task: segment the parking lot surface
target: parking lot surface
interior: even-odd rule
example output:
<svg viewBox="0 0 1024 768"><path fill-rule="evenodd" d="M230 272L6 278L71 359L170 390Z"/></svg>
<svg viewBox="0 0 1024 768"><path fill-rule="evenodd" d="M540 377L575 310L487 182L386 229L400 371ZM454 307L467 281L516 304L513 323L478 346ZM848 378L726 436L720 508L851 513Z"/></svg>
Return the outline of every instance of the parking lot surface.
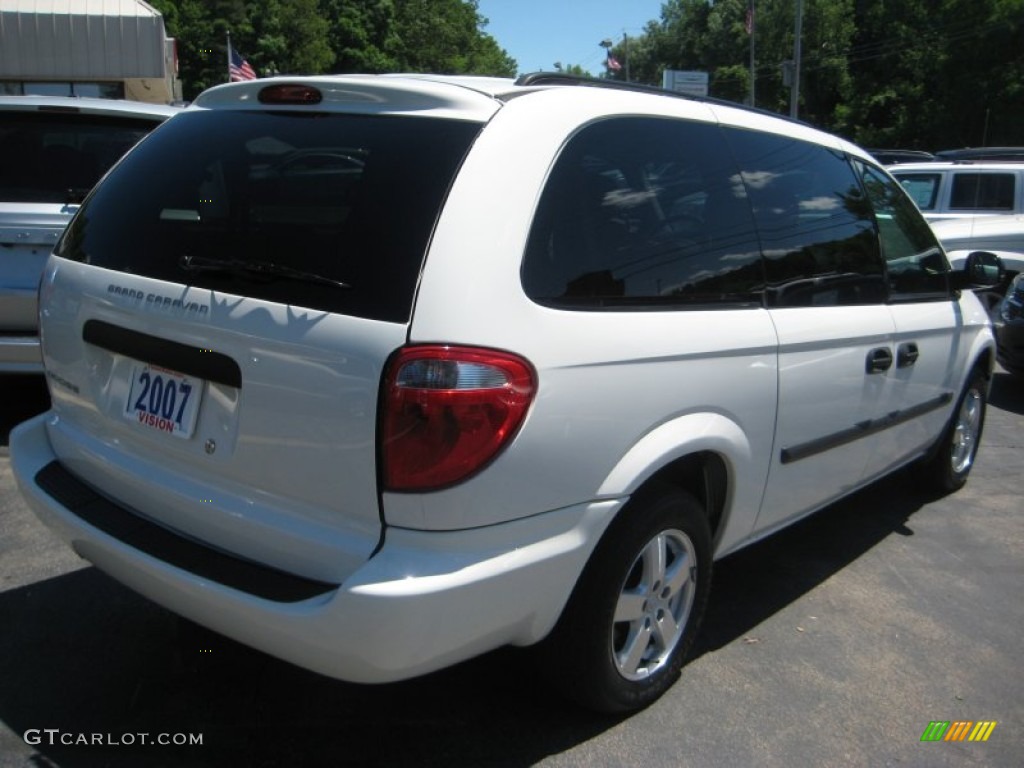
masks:
<svg viewBox="0 0 1024 768"><path fill-rule="evenodd" d="M299 766L337 765L368 766L1020 766L1024 734L1024 600L1024 507L1021 490L1024 461L1024 382L999 371L995 379L982 448L967 488L947 497L925 496L914 488L912 474L903 471L716 565L710 608L700 637L680 680L656 705L628 718L596 716L554 697L535 677L529 653L504 650L416 681L367 688L326 679L179 622L173 615L127 590L78 558L37 522L20 499L10 471L6 436L11 426L47 407L41 378L0 376L0 766ZM926 730L932 722L995 722L986 741L921 741Z"/></svg>

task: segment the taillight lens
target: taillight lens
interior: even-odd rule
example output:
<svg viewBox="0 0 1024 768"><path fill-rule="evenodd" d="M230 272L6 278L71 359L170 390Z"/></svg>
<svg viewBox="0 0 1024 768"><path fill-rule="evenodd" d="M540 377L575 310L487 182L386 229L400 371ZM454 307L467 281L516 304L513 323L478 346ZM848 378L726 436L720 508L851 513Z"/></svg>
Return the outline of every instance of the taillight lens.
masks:
<svg viewBox="0 0 1024 768"><path fill-rule="evenodd" d="M314 87L306 85L286 83L267 86L261 89L258 94L258 100L264 104L285 104L316 105L322 101L322 94L320 90Z"/></svg>
<svg viewBox="0 0 1024 768"><path fill-rule="evenodd" d="M522 423L536 390L535 374L531 366L521 357L488 349L441 346L419 346L402 349L393 359L386 373L381 422L383 480L386 491L433 490L464 480L488 464L515 434Z"/></svg>

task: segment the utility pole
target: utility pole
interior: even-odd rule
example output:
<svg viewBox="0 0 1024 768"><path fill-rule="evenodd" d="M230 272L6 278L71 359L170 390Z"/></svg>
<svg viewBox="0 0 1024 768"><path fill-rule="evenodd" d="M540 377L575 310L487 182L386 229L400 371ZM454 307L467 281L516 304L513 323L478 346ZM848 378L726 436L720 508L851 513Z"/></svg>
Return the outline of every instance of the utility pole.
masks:
<svg viewBox="0 0 1024 768"><path fill-rule="evenodd" d="M793 80L791 90L790 113L790 117L797 118L798 114L799 95L800 87L801 53L802 21L803 0L796 0L796 5L794 39Z"/></svg>
<svg viewBox="0 0 1024 768"><path fill-rule="evenodd" d="M755 90L756 77L755 56L755 17L754 0L749 0L745 23L746 30L749 38L749 47L750 51L749 56L750 79L749 98L749 103L751 107L756 107Z"/></svg>

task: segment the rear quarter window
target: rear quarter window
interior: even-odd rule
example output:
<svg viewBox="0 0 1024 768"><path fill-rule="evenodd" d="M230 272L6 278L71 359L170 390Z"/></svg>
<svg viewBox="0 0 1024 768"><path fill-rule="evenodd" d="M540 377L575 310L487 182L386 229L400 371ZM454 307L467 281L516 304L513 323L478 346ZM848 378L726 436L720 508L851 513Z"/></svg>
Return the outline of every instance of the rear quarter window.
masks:
<svg viewBox="0 0 1024 768"><path fill-rule="evenodd" d="M526 294L539 303L564 308L667 308L739 303L760 306L764 275L749 202L721 133L715 125L663 118L624 117L607 119L584 127L571 139L557 160L540 200L523 261L522 278Z"/></svg>
<svg viewBox="0 0 1024 768"><path fill-rule="evenodd" d="M107 268L281 303L395 322L407 321L427 244L448 188L480 125L474 123L430 118L365 116L321 113L198 110L179 115L147 140L96 189L69 227L58 248L58 255ZM258 267L269 264L323 278L316 281L253 269L188 269L189 265L217 262Z"/></svg>
<svg viewBox="0 0 1024 768"><path fill-rule="evenodd" d="M953 173L950 209L975 210L1011 211L1014 207L1014 198L1015 176L1011 174L989 173L963 173Z"/></svg>

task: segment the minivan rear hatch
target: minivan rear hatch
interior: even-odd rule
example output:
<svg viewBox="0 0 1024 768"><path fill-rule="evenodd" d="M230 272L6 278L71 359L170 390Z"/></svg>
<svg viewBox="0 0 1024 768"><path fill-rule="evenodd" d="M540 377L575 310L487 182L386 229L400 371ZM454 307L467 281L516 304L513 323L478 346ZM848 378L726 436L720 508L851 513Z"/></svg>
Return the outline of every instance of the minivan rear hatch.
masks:
<svg viewBox="0 0 1024 768"><path fill-rule="evenodd" d="M381 535L376 462L377 401L382 371L389 357L404 341L423 259L446 192L481 125L479 119L252 108L189 110L155 131L93 191L63 236L43 282L43 350L56 416L49 425L50 441L66 470L127 509L209 547L307 578L339 583L371 554Z"/></svg>

